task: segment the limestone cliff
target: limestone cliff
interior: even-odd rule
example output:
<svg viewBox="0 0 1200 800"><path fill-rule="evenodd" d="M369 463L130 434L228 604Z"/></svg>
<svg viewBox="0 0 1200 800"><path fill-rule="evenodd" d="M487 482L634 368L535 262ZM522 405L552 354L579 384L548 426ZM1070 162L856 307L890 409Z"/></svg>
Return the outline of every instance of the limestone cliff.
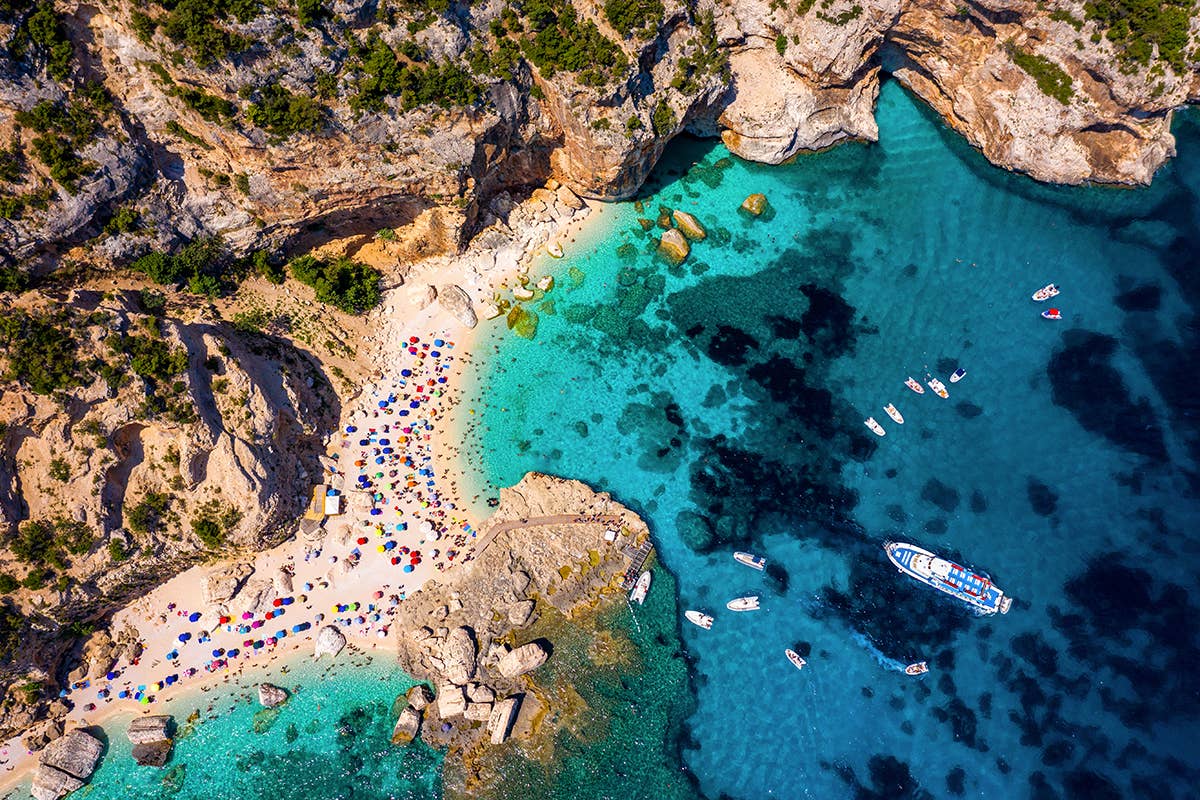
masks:
<svg viewBox="0 0 1200 800"><path fill-rule="evenodd" d="M559 179L585 197L616 198L633 195L671 137L684 130L721 137L734 153L771 164L848 138L875 139L873 108L883 71L900 78L995 163L1048 181L1144 184L1173 152L1171 109L1200 98L1196 43L1200 27L1193 0L1171 0L1151 30L1133 30L1072 0L812 0L786 5L772 0L460 2L369 2L283 3L137 4L121 0L43 4L14 0L0 8L0 39L7 45L0 69L0 240L0 261L53 269L61 256L107 266L205 234L220 234L239 252L263 247L301 249L328 239L415 224L430 251L453 250L491 220L488 200L497 193Z"/></svg>

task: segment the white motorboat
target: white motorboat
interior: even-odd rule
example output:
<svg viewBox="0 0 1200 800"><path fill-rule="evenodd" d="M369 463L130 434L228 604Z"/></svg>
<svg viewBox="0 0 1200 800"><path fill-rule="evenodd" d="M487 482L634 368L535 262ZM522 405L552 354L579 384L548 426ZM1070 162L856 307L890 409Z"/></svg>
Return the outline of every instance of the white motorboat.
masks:
<svg viewBox="0 0 1200 800"><path fill-rule="evenodd" d="M786 649L785 654L789 661L798 669L803 669L807 662L795 651L791 649Z"/></svg>
<svg viewBox="0 0 1200 800"><path fill-rule="evenodd" d="M965 376L966 372L964 368L959 368L954 371L950 377L950 382L955 383L959 382Z"/></svg>
<svg viewBox="0 0 1200 800"><path fill-rule="evenodd" d="M732 611L746 611L759 610L759 596L747 596L730 600L725 606Z"/></svg>
<svg viewBox="0 0 1200 800"><path fill-rule="evenodd" d="M1041 302L1060 294L1060 289L1054 284L1049 284L1036 292L1032 295L1032 299L1037 302Z"/></svg>
<svg viewBox="0 0 1200 800"><path fill-rule="evenodd" d="M904 418L896 408L894 404L889 404L883 408L891 419L898 424L904 424Z"/></svg>
<svg viewBox="0 0 1200 800"><path fill-rule="evenodd" d="M947 399L949 396L944 384L939 380L931 376L927 375L927 383L934 393L943 399Z"/></svg>
<svg viewBox="0 0 1200 800"><path fill-rule="evenodd" d="M684 615L687 620L696 625L706 630L711 630L714 621L713 617L702 612L694 610L686 610Z"/></svg>
<svg viewBox="0 0 1200 800"><path fill-rule="evenodd" d="M733 554L734 559L738 562L744 565L760 571L764 570L766 562L765 558L754 555L746 552L738 551Z"/></svg>
<svg viewBox="0 0 1200 800"><path fill-rule="evenodd" d="M1056 308L1051 308L1041 312L1041 317L1052 320L1060 320L1063 318L1061 312Z"/></svg>
<svg viewBox="0 0 1200 800"><path fill-rule="evenodd" d="M905 385L917 394L923 394L925 391L921 384L910 376L905 381Z"/></svg>
<svg viewBox="0 0 1200 800"><path fill-rule="evenodd" d="M640 605L644 603L650 587L652 578L650 571L643 571L639 577L630 595L630 601Z"/></svg>
<svg viewBox="0 0 1200 800"><path fill-rule="evenodd" d="M886 432L880 424L872 417L869 417L863 422L872 432L881 437L885 436Z"/></svg>
<svg viewBox="0 0 1200 800"><path fill-rule="evenodd" d="M907 666L904 671L907 675L914 676L920 675L928 672L929 670L926 662L922 661Z"/></svg>

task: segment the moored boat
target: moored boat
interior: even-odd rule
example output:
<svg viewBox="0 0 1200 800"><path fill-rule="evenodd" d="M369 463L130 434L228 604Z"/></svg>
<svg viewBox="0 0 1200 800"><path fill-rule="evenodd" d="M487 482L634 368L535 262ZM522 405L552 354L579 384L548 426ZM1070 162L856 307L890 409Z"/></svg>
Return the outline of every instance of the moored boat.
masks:
<svg viewBox="0 0 1200 800"><path fill-rule="evenodd" d="M884 546L889 559L902 573L958 599L985 614L1005 613L1009 611L1012 600L984 574L975 572L912 544L887 542Z"/></svg>
<svg viewBox="0 0 1200 800"><path fill-rule="evenodd" d="M886 432L880 424L872 417L869 417L863 422L872 432L881 437L886 435Z"/></svg>
<svg viewBox="0 0 1200 800"><path fill-rule="evenodd" d="M1046 319L1055 320L1062 320L1062 313L1056 308L1051 308L1041 312L1041 316Z"/></svg>
<svg viewBox="0 0 1200 800"><path fill-rule="evenodd" d="M936 395L944 399L948 399L948 392L944 384L939 380L927 374L927 383Z"/></svg>
<svg viewBox="0 0 1200 800"><path fill-rule="evenodd" d="M893 421L899 424L904 424L904 418L896 408L894 404L889 404L884 407L885 411Z"/></svg>
<svg viewBox="0 0 1200 800"><path fill-rule="evenodd" d="M744 565L760 571L764 570L766 562L765 558L757 556L746 552L738 551L733 554L733 558L738 562Z"/></svg>
<svg viewBox="0 0 1200 800"><path fill-rule="evenodd" d="M759 596L747 596L730 600L725 606L732 611L746 611L759 610Z"/></svg>
<svg viewBox="0 0 1200 800"><path fill-rule="evenodd" d="M713 623L713 617L696 610L686 610L684 616L690 622L706 630L711 630Z"/></svg>
<svg viewBox="0 0 1200 800"><path fill-rule="evenodd" d="M907 675L914 676L927 673L929 670L926 662L922 661L907 666L904 671Z"/></svg>
<svg viewBox="0 0 1200 800"><path fill-rule="evenodd" d="M959 382L965 376L966 372L964 368L959 368L954 371L950 377L950 382L955 383Z"/></svg>
<svg viewBox="0 0 1200 800"><path fill-rule="evenodd" d="M644 603L650 587L652 578L651 572L647 570L642 572L637 581L630 595L630 601L638 603L640 605Z"/></svg>
<svg viewBox="0 0 1200 800"><path fill-rule="evenodd" d="M905 385L917 394L923 394L925 390L921 384L910 376L905 381Z"/></svg>
<svg viewBox="0 0 1200 800"><path fill-rule="evenodd" d="M807 662L795 651L789 648L785 650L785 654L789 661L798 669L803 669Z"/></svg>
<svg viewBox="0 0 1200 800"><path fill-rule="evenodd" d="M1059 294L1061 289L1054 284L1049 284L1036 292L1032 295L1032 299L1037 302L1041 302L1046 300Z"/></svg>

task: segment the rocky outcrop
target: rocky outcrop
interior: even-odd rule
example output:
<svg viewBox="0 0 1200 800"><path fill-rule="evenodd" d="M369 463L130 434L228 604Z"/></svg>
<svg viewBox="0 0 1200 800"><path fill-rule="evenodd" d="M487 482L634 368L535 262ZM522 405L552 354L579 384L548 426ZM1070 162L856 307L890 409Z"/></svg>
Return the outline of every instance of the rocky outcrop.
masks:
<svg viewBox="0 0 1200 800"><path fill-rule="evenodd" d="M173 744L170 734L171 719L170 715L153 715L134 719L127 730L127 737L133 745L131 756L139 766L148 766L161 767L165 765L170 756Z"/></svg>
<svg viewBox="0 0 1200 800"><path fill-rule="evenodd" d="M682 263L690 253L690 246L688 241L678 229L671 228L664 231L660 239L658 248L660 253L671 262L677 264Z"/></svg>
<svg viewBox="0 0 1200 800"><path fill-rule="evenodd" d="M476 650L472 632L464 627L458 627L451 631L442 648L443 673L454 685L464 685L475 675L476 657Z"/></svg>
<svg viewBox="0 0 1200 800"><path fill-rule="evenodd" d="M405 745L413 741L418 735L422 718L420 712L410 705L401 712L393 730L391 741L397 745Z"/></svg>
<svg viewBox="0 0 1200 800"><path fill-rule="evenodd" d="M762 193L755 193L746 197L741 206L741 209L754 216L759 216L763 213L767 206L767 198Z"/></svg>
<svg viewBox="0 0 1200 800"><path fill-rule="evenodd" d="M699 241L706 238L707 232L694 215L675 208L672 212L672 218L679 231L690 241Z"/></svg>
<svg viewBox="0 0 1200 800"><path fill-rule="evenodd" d="M477 317L471 303L470 297L462 288L456 285L446 285L439 289L437 295L437 301L445 309L459 322L467 328L474 328L477 323Z"/></svg>
<svg viewBox="0 0 1200 800"><path fill-rule="evenodd" d="M337 628L331 625L326 625L320 629L316 638L314 649L314 657L318 658L326 654L336 657L346 645L346 638Z"/></svg>
<svg viewBox="0 0 1200 800"><path fill-rule="evenodd" d="M514 678L529 672L545 663L549 655L545 648L537 642L530 642L515 649L503 656L498 663L498 669L501 675L507 678Z"/></svg>
<svg viewBox="0 0 1200 800"><path fill-rule="evenodd" d="M258 688L258 698L260 705L266 708L273 708L282 704L288 700L289 696L288 692L281 687L268 683L261 683Z"/></svg>
<svg viewBox="0 0 1200 800"><path fill-rule="evenodd" d="M423 684L419 684L412 687L407 693L406 698L409 706L419 711L424 709L432 702L434 698L433 694L429 688Z"/></svg>
<svg viewBox="0 0 1200 800"><path fill-rule="evenodd" d="M80 729L71 731L48 745L42 752L31 790L34 800L55 800L81 787L93 772L103 750L103 745L99 739Z"/></svg>
<svg viewBox="0 0 1200 800"><path fill-rule="evenodd" d="M438 686L436 696L437 710L442 719L461 715L466 709L467 703L463 687L448 683L444 683Z"/></svg>
<svg viewBox="0 0 1200 800"><path fill-rule="evenodd" d="M509 697L495 704L492 710L487 727L491 743L495 745L503 743L507 739L519 709L520 702L517 697Z"/></svg>
<svg viewBox="0 0 1200 800"><path fill-rule="evenodd" d="M205 606L210 607L227 604L238 592L247 578L255 572L252 564L247 561L213 569L206 577L203 583L203 593Z"/></svg>

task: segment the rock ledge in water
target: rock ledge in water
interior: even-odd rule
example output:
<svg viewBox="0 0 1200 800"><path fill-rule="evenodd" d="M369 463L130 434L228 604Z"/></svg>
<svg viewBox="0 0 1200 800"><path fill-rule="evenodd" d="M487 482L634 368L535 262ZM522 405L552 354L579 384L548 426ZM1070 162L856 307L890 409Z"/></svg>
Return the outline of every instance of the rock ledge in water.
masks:
<svg viewBox="0 0 1200 800"><path fill-rule="evenodd" d="M43 750L30 792L36 800L56 800L77 789L92 775L103 749L103 744L95 737L82 730L76 729L53 741Z"/></svg>
<svg viewBox="0 0 1200 800"><path fill-rule="evenodd" d="M548 657L547 651L537 642L530 642L515 649L501 658L498 667L500 674L506 678L513 678L531 671L545 663Z"/></svg>
<svg viewBox="0 0 1200 800"><path fill-rule="evenodd" d="M269 683L261 683L258 689L258 696L260 704L265 708L273 708L287 701L289 694L285 689Z"/></svg>
<svg viewBox="0 0 1200 800"><path fill-rule="evenodd" d="M332 657L336 657L346 645L345 636L334 626L326 625L319 632L315 644L314 657L318 658L327 653Z"/></svg>

